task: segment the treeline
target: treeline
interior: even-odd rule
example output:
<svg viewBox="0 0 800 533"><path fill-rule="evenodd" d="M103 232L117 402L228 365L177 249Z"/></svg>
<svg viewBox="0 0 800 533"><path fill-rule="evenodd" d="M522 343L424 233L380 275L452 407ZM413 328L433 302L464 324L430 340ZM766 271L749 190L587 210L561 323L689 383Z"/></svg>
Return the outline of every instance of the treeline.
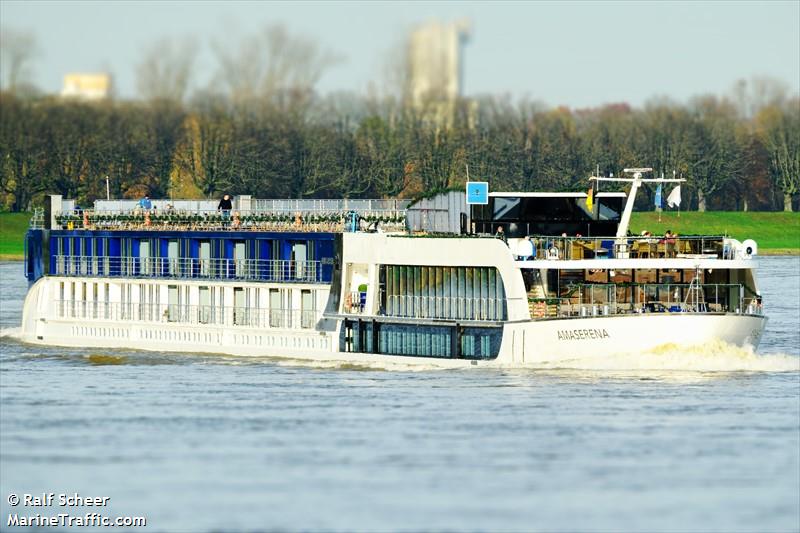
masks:
<svg viewBox="0 0 800 533"><path fill-rule="evenodd" d="M43 194L54 193L77 199L82 206L106 195L106 176L110 176L111 197L217 197L225 192L265 198L412 197L463 184L467 178L489 181L491 190L586 190L590 174L621 175L624 167L651 166L660 175L685 177L682 210L797 210L800 181L800 101L784 99L749 108L729 97L698 97L685 104L656 100L639 109L621 104L586 110L550 109L531 103L517 103L490 97L417 107L392 97L374 98L340 94L322 98L308 92L284 92L272 99L241 99L199 94L187 103L175 100L81 102L49 97L21 97L10 91L0 93L0 207L16 212L42 204ZM640 197L641 209L652 209L652 188Z"/></svg>

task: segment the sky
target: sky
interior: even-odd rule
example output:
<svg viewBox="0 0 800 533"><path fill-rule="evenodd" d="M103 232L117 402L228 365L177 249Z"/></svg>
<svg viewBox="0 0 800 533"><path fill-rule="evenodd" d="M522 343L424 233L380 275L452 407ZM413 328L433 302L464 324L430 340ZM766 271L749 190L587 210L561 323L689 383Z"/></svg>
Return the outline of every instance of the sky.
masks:
<svg viewBox="0 0 800 533"><path fill-rule="evenodd" d="M136 97L135 67L148 45L161 38L194 36L199 46L195 85L207 84L215 67L210 45L212 39L231 44L269 24L282 23L292 32L316 40L323 48L334 52L344 60L326 71L316 88L321 92L347 91L366 92L371 83L382 79L387 57L414 25L433 20L449 21L465 17L472 21L472 34L464 49L464 95L471 96L488 93L540 101L552 106L589 107L622 101L638 107L656 96L682 101L699 94L727 94L738 79L768 77L783 81L793 93L800 91L800 1L768 2L605 2L261 2L169 1L105 2L0 0L0 26L35 32L40 51L32 65L33 83L46 92L59 92L64 73L111 71L118 97Z"/></svg>

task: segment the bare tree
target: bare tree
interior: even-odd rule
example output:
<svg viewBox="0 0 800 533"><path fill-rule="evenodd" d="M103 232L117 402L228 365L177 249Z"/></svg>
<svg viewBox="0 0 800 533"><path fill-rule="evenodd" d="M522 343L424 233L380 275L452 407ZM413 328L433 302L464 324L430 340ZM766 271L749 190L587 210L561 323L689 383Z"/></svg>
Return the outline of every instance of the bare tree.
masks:
<svg viewBox="0 0 800 533"><path fill-rule="evenodd" d="M234 102L239 103L260 99L276 102L278 98L285 95L305 97L311 92L326 69L338 62L340 58L332 52L321 48L317 43L304 37L292 35L281 25L269 25L257 34L246 36L241 40L237 48L232 49L217 40L211 44L217 58L218 68L216 83L225 87Z"/></svg>
<svg viewBox="0 0 800 533"><path fill-rule="evenodd" d="M34 32L27 30L22 30L6 27L1 27L0 33L0 86L16 93L21 88L31 86L31 79L30 64L40 51Z"/></svg>
<svg viewBox="0 0 800 533"><path fill-rule="evenodd" d="M137 87L141 96L149 100L166 100L176 102L182 101L185 97L191 82L193 67L197 54L197 44L195 39L191 38L176 39L162 38L150 46L145 52L144 58L137 66Z"/></svg>
<svg viewBox="0 0 800 533"><path fill-rule="evenodd" d="M787 101L790 90L788 84L781 80L768 77L754 77L749 80L741 79L736 82L731 91L733 100L736 104L739 115L743 118L749 119L754 117L764 108L770 106L781 106Z"/></svg>

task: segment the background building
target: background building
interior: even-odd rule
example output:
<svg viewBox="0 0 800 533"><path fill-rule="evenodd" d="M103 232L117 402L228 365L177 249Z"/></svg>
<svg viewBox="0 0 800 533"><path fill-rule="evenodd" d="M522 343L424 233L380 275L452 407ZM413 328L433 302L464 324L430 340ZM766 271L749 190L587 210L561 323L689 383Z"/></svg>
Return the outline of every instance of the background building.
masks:
<svg viewBox="0 0 800 533"><path fill-rule="evenodd" d="M93 73L89 74L71 73L64 76L63 88L61 94L62 97L73 97L88 100L98 100L110 97L112 84L110 74L104 73Z"/></svg>
<svg viewBox="0 0 800 533"><path fill-rule="evenodd" d="M432 22L419 26L413 30L409 38L408 55L409 91L412 103L417 107L430 102L453 102L460 96L463 88L463 58L462 49L471 34L471 23L466 18L448 23Z"/></svg>

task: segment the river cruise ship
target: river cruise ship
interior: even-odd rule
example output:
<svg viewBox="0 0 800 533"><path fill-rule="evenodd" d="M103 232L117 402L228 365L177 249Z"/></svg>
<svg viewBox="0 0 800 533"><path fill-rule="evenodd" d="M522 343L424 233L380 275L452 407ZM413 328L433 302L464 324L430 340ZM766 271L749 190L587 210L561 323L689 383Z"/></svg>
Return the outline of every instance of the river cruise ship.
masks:
<svg viewBox="0 0 800 533"><path fill-rule="evenodd" d="M627 230L636 190L645 180L636 172L630 194L597 192L589 202L586 193L489 193L485 204L468 205L466 192L450 192L412 204L399 200L260 200L244 196L235 197L230 213L217 211L217 202L152 200L153 208L143 209L134 201L96 201L92 209L77 209L73 201L50 195L45 209L36 213L26 236L25 274L30 283L23 310L22 335L25 342L50 345L214 353L332 361L425 363L440 366L530 366L580 358L645 352L672 345L691 346L717 341L756 349L766 323L755 274L757 244L721 236L668 236L630 235Z"/></svg>

